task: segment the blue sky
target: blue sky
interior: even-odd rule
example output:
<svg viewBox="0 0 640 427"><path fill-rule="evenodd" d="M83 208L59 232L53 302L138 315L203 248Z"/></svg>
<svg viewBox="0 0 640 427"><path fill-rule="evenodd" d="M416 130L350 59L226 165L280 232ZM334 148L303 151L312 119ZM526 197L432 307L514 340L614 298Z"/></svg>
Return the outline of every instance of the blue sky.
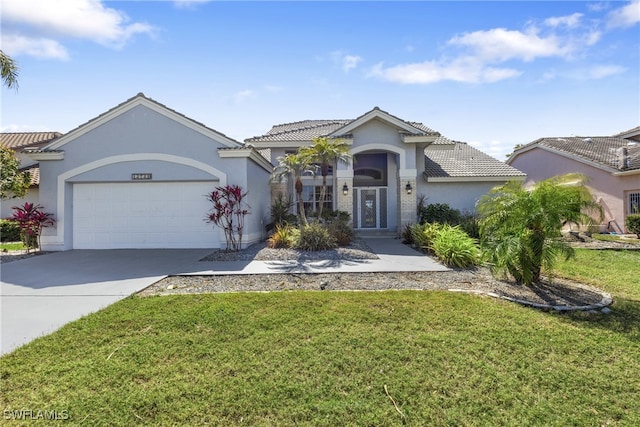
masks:
<svg viewBox="0 0 640 427"><path fill-rule="evenodd" d="M397 2L260 2L37 0L2 0L1 49L19 62L19 91L2 88L2 132L69 131L140 92L239 141L267 132L273 124L309 119L353 119L377 106L405 120L421 122L452 139L467 142L502 160L517 145L545 136L607 136L640 125L640 1L437 2L427 1Z"/></svg>

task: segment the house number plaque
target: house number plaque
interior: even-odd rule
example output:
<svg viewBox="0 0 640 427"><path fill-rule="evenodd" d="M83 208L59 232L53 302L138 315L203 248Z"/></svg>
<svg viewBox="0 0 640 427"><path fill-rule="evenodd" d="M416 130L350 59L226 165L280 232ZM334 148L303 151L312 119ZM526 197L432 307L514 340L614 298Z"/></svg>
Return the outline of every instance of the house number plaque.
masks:
<svg viewBox="0 0 640 427"><path fill-rule="evenodd" d="M152 174L150 173L132 173L131 175L131 179L134 180L151 180L152 178Z"/></svg>

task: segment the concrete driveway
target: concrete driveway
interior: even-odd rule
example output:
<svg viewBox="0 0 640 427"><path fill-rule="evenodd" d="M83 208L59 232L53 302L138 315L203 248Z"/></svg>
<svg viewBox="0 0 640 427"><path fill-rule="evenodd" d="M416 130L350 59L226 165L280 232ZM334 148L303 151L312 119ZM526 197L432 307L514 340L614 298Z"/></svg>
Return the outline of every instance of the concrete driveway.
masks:
<svg viewBox="0 0 640 427"><path fill-rule="evenodd" d="M188 273L197 268L198 260L210 253L210 249L168 250L75 250L48 254L8 263L0 264L0 321L0 354L6 354L38 337L52 332L69 322L101 309L142 289L171 274Z"/></svg>
<svg viewBox="0 0 640 427"><path fill-rule="evenodd" d="M0 354L4 354L43 335L49 334L69 322L96 311L145 288L169 275L219 275L244 274L311 273L373 272L426 271L445 271L450 270L431 258L404 245L397 239L364 239L378 256L376 260L328 261L256 261L198 262L213 249L97 250L76 250L51 253L8 263L0 264L0 333Z"/></svg>

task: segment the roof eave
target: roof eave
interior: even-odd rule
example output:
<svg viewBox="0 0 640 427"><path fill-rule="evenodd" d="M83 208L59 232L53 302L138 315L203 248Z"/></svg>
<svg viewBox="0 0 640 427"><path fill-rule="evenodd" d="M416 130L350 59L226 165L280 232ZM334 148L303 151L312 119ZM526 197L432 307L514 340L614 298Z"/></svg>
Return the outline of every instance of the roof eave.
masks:
<svg viewBox="0 0 640 427"><path fill-rule="evenodd" d="M613 174L620 171L619 170L610 166L578 156L554 148L539 144L536 144L519 150L515 152L509 157L505 163L511 165L511 163L517 156L533 149L538 148L560 156L574 160L579 162Z"/></svg>
<svg viewBox="0 0 640 427"><path fill-rule="evenodd" d="M634 170L621 171L612 173L612 175L617 176L625 176L640 175L640 169L632 169Z"/></svg>
<svg viewBox="0 0 640 427"><path fill-rule="evenodd" d="M59 148L71 141L91 131L117 117L138 106L143 105L156 112L188 127L231 148L240 147L241 143L194 120L162 104L139 93L139 94L102 114L90 120L84 124L57 138L49 145L44 150L54 150Z"/></svg>
<svg viewBox="0 0 640 427"><path fill-rule="evenodd" d="M263 156L254 149L249 147L245 148L233 149L226 148L222 148L218 149L218 154L220 158L249 158L268 172L271 173L273 169L273 165Z"/></svg>
<svg viewBox="0 0 640 427"><path fill-rule="evenodd" d="M60 160L64 160L64 151L59 150L55 151L33 151L25 150L21 152L25 154L31 158L38 161Z"/></svg>
<svg viewBox="0 0 640 427"><path fill-rule="evenodd" d="M436 141L436 139L442 135L438 134L414 135L405 134L401 134L402 138L402 142L406 144L418 144L425 143L430 144ZM450 144L439 144L444 147L449 145L453 146L456 144L454 143Z"/></svg>
<svg viewBox="0 0 640 427"><path fill-rule="evenodd" d="M508 176L472 176L438 177L430 177L425 174L422 174L426 182L431 182L435 183L444 182L495 182L518 181L523 181L526 179L526 175Z"/></svg>

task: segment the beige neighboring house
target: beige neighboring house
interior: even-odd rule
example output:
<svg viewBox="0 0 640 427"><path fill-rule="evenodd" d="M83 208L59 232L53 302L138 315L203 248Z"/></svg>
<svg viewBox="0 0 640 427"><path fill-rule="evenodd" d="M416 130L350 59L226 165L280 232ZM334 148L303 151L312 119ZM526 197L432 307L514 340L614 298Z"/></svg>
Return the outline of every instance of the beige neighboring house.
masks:
<svg viewBox="0 0 640 427"><path fill-rule="evenodd" d="M406 121L376 107L355 119L333 120L307 120L276 125L264 135L246 139L244 143L256 147L275 167L278 157L295 152L299 147L312 145L315 137L339 139L349 144L354 161L347 165L340 163L334 165L330 172L325 208L350 212L354 229L360 232L399 234L407 224L417 222L417 200L425 195L427 204L444 203L461 211L474 211L477 200L494 187L511 180L524 180L524 173L461 142L455 142L419 122ZM320 204L321 176L303 176L303 195L306 213L317 211ZM295 202L293 183L285 180L271 182L271 198L275 198L280 194L289 194Z"/></svg>
<svg viewBox="0 0 640 427"><path fill-rule="evenodd" d="M604 220L599 226L601 232L626 233L625 216L640 210L640 126L614 136L596 137L548 137L539 139L517 149L508 159L506 163L527 173L527 184L535 182L558 175L575 172L586 175L589 179L588 185L604 210Z"/></svg>
<svg viewBox="0 0 640 427"><path fill-rule="evenodd" d="M39 196L40 172L38 162L32 159L21 151L27 149L37 149L44 146L53 139L61 135L59 132L20 132L18 133L0 133L0 146L13 150L21 165L21 170L28 171L31 175L31 185L27 193L24 198L18 198L1 201L0 218L7 218L12 216L13 213L12 206L20 206L27 202L39 204Z"/></svg>

